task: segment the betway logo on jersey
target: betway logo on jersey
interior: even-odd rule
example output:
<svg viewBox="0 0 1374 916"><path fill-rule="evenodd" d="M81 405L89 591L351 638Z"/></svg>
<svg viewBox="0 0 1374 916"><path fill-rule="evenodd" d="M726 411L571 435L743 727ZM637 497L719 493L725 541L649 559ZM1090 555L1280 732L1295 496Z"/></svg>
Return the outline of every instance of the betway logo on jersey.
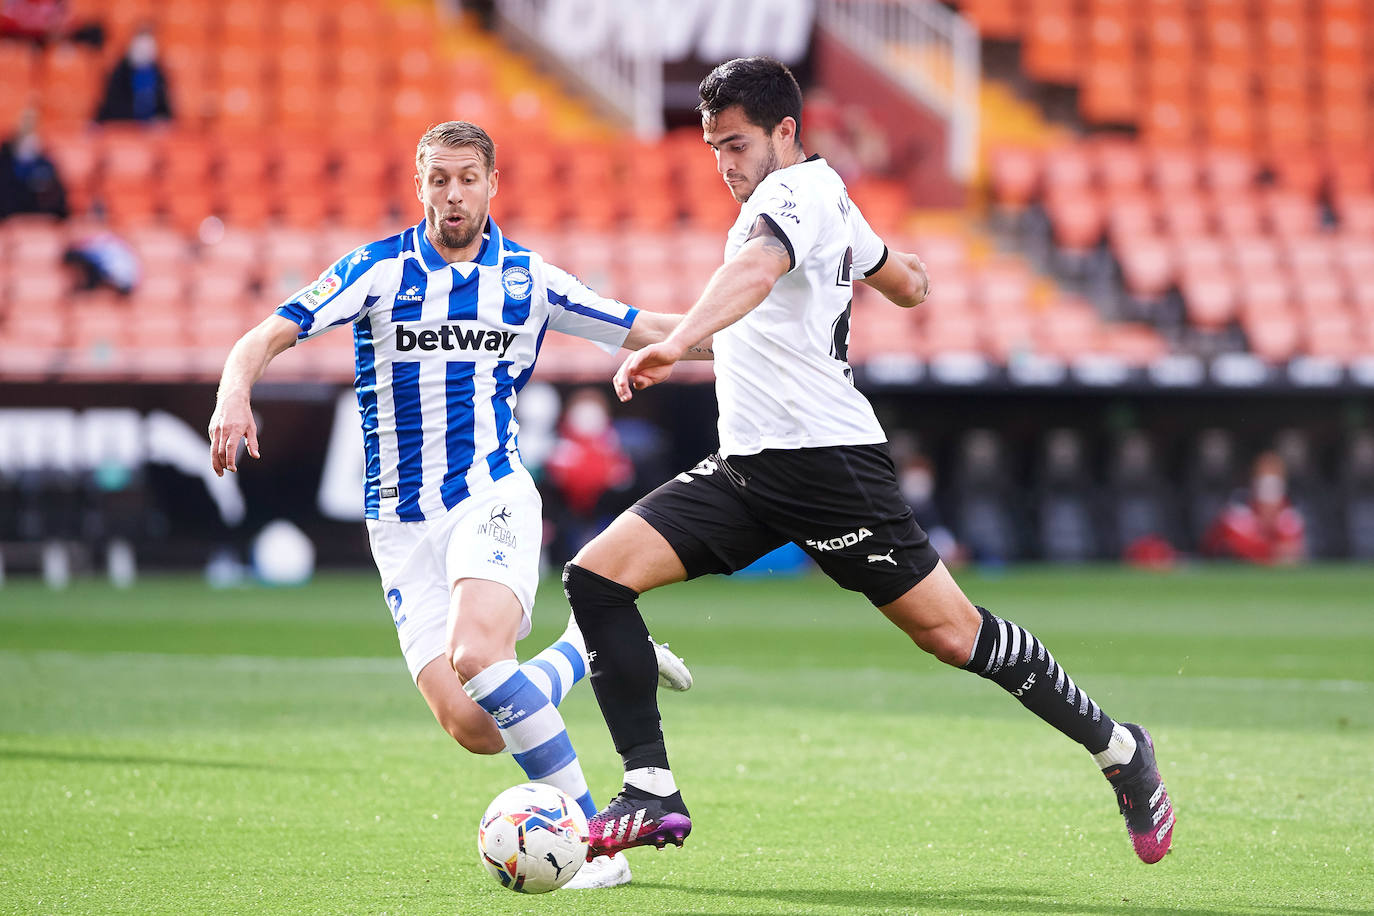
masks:
<svg viewBox="0 0 1374 916"><path fill-rule="evenodd" d="M413 330L399 323L396 327L396 351L403 352L418 350L430 352L438 350L451 351L480 351L493 352L504 358L510 345L518 335L514 332L470 327L460 324L441 325L436 329Z"/></svg>
<svg viewBox="0 0 1374 916"><path fill-rule="evenodd" d="M855 532L850 532L838 537L821 540L808 539L805 544L819 551L831 551L853 546L873 535L872 531L864 527Z"/></svg>

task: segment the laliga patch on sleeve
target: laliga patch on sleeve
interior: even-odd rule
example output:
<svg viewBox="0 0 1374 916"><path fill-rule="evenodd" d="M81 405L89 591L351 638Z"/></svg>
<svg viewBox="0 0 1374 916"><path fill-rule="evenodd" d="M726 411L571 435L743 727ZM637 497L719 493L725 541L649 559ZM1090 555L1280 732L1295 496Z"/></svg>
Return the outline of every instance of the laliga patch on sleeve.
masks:
<svg viewBox="0 0 1374 916"><path fill-rule="evenodd" d="M341 289L342 283L341 278L336 274L332 273L319 281L316 285L300 296L299 301L312 309L317 309Z"/></svg>

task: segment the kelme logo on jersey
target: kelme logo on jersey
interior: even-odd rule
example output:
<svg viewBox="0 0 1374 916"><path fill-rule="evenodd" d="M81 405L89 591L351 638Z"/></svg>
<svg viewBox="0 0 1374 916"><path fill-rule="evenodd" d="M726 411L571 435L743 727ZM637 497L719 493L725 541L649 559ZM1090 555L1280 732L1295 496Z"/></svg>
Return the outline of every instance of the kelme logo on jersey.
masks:
<svg viewBox="0 0 1374 916"><path fill-rule="evenodd" d="M439 350L450 351L480 351L493 352L503 357L518 334L514 332L465 327L457 324L440 326L436 329L412 330L401 324L396 324L396 351L407 352L417 349L428 352Z"/></svg>
<svg viewBox="0 0 1374 916"><path fill-rule="evenodd" d="M864 527L855 532L847 533L839 537L820 540L807 539L806 544L819 551L832 551L855 545L873 535L872 531Z"/></svg>
<svg viewBox="0 0 1374 916"><path fill-rule="evenodd" d="M526 268L519 266L512 266L503 271L502 276L503 287L508 295L514 300L520 301L530 297L533 286L531 274Z"/></svg>
<svg viewBox="0 0 1374 916"><path fill-rule="evenodd" d="M316 285L300 296L300 302L313 309L318 308L342 288L341 278L336 274L331 274L321 279Z"/></svg>

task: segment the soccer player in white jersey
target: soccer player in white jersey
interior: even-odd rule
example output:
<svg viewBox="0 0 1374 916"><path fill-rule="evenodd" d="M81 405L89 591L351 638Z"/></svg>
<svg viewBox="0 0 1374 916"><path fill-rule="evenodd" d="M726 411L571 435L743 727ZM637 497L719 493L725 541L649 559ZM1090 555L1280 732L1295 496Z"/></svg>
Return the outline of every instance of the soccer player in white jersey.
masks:
<svg viewBox="0 0 1374 916"><path fill-rule="evenodd" d="M572 622L560 639L523 666L516 663L515 642L529 632L541 540L541 500L519 456L514 408L517 393L529 377L546 330L586 337L609 352L662 340L682 316L643 312L597 295L569 274L503 236L488 210L498 185L493 142L479 126L457 120L432 127L418 142L415 184L426 218L398 235L351 251L239 340L227 358L210 427L212 465L217 474L236 470L237 451L244 440L252 457L260 455L249 393L272 359L296 343L338 326L351 326L355 342L357 395L364 433L365 511L372 549L409 671L440 725L466 749L485 755L509 749L530 780L552 783L576 799L589 817L596 811L557 706L587 670L586 647ZM624 856L604 856L585 865L566 887L606 887L631 878ZM671 651L645 642L657 659L667 686L686 690L691 675Z"/></svg>
<svg viewBox="0 0 1374 916"><path fill-rule="evenodd" d="M593 849L603 854L641 845L681 844L692 824L668 763L655 695L654 660L635 601L646 590L709 573L732 573L789 540L801 546L838 585L862 593L921 648L943 662L991 679L1092 754L1115 789L1137 854L1146 862L1158 861L1170 847L1174 815L1145 730L1110 719L1072 680L1032 633L971 603L952 579L900 494L884 433L865 397L854 388L846 358L852 282L865 282L901 308L919 305L930 292L924 267L916 256L889 250L872 231L830 165L802 151L800 90L786 66L764 57L722 63L700 86L704 137L741 212L726 241L726 259L680 325L664 340L628 357L613 379L620 398L666 379L691 346L713 334L721 450L640 500L579 552L565 569L564 588L592 655L593 689L625 768L623 790L591 823Z"/></svg>

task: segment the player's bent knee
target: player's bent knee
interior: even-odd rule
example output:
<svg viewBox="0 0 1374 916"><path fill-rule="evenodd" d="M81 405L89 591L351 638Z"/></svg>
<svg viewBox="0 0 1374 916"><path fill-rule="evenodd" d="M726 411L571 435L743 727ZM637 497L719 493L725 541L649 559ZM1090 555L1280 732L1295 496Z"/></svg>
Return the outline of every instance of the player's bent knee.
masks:
<svg viewBox="0 0 1374 916"><path fill-rule="evenodd" d="M973 640L967 636L959 626L944 625L932 629L912 634L912 638L920 648L944 663L959 668L967 662L973 650Z"/></svg>
<svg viewBox="0 0 1374 916"><path fill-rule="evenodd" d="M449 647L449 658L451 666L461 682L465 683L496 662L506 658L505 654L483 646L461 642Z"/></svg>

